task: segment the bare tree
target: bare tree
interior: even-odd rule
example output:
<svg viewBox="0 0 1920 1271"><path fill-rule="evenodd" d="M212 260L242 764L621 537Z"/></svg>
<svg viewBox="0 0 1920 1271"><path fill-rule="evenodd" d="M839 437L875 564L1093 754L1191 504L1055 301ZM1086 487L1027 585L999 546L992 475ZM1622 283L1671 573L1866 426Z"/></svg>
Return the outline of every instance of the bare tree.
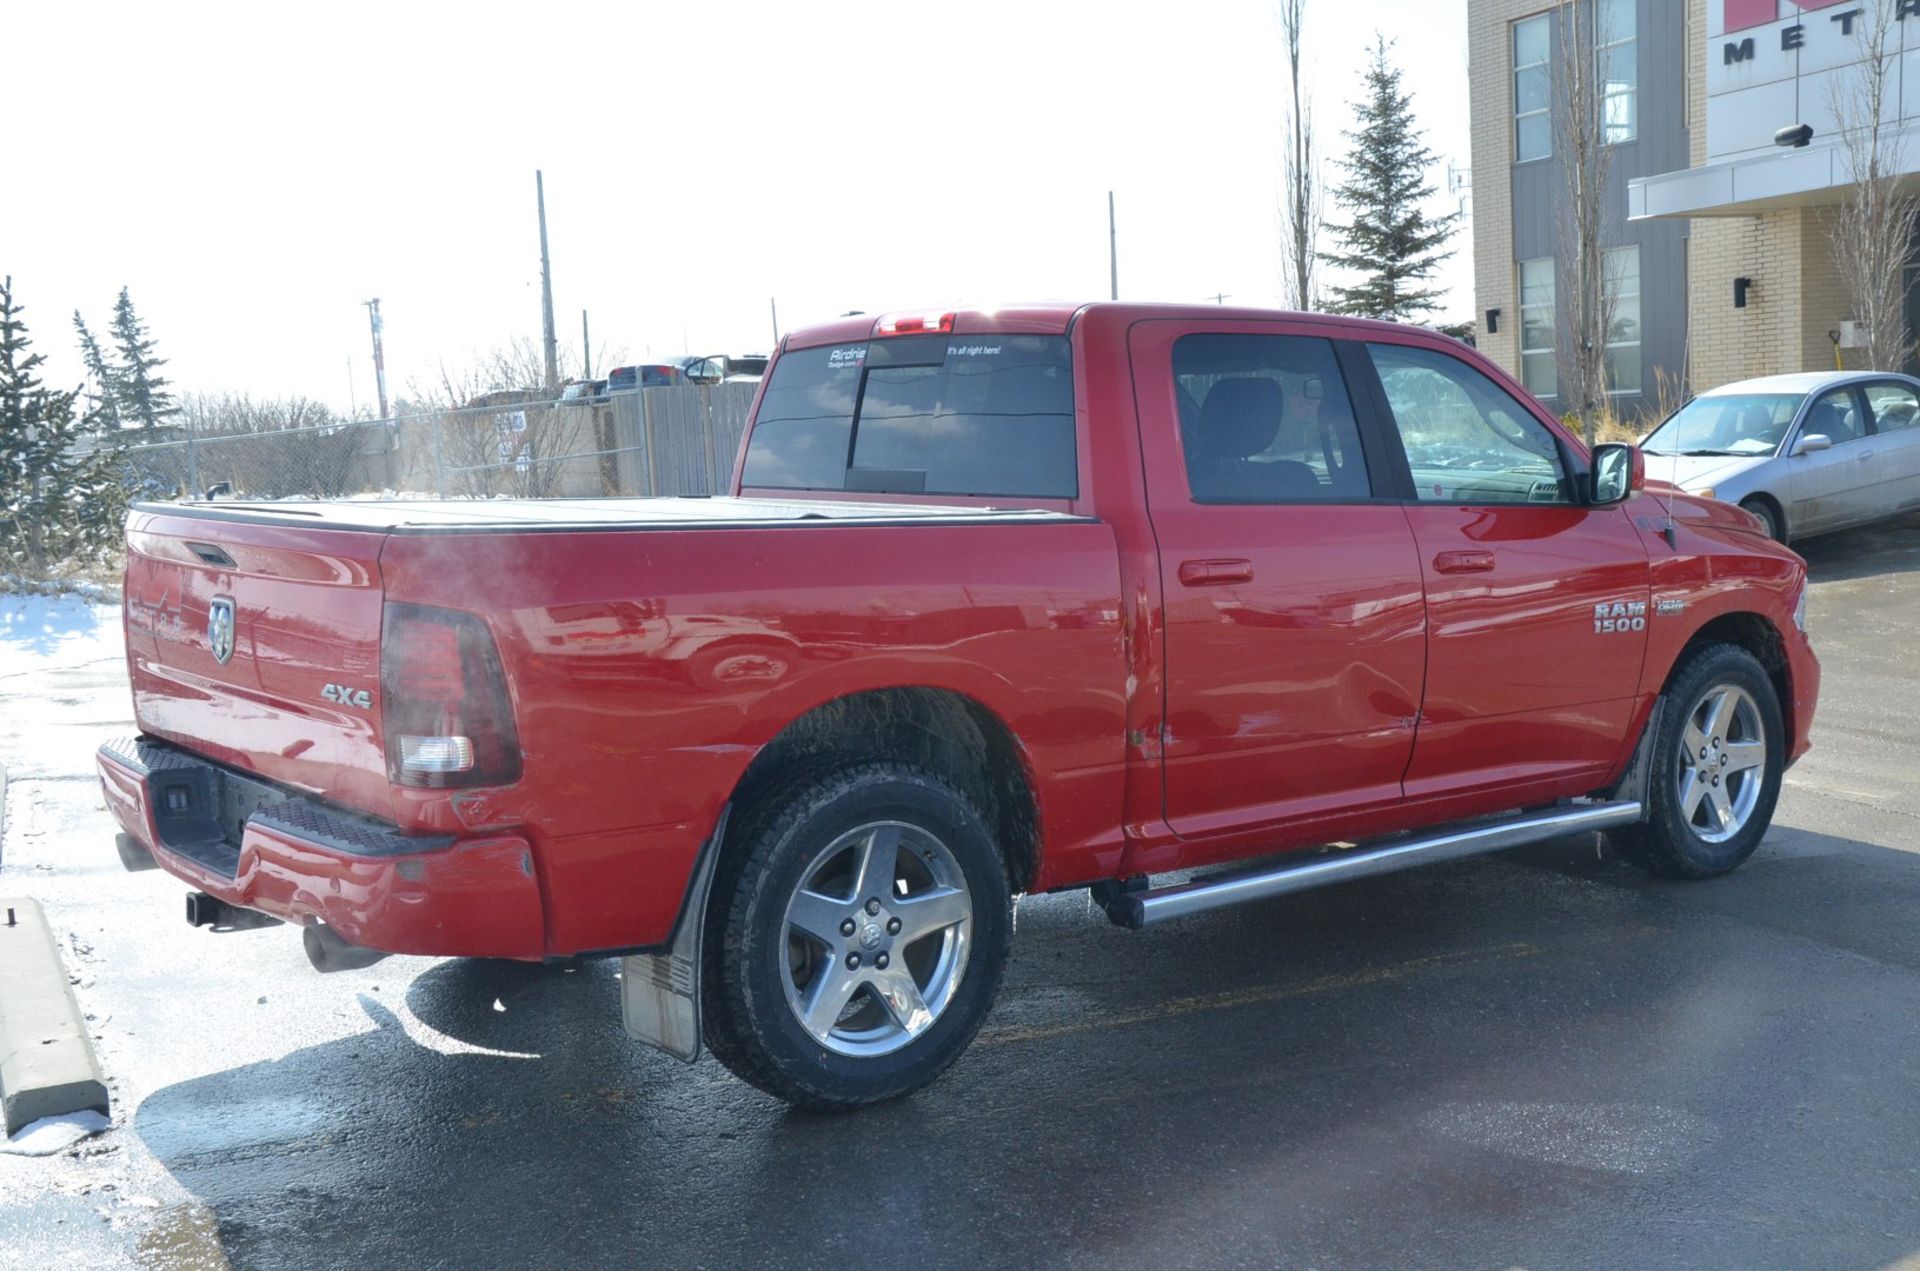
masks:
<svg viewBox="0 0 1920 1271"><path fill-rule="evenodd" d="M1562 0L1557 9L1558 77L1562 99L1554 104L1554 142L1566 189L1557 227L1561 276L1556 279L1558 326L1556 361L1559 400L1579 415L1588 444L1595 442L1605 416L1610 416L1607 342L1614 323L1619 287L1608 266L1608 242L1616 219L1606 193L1613 155L1610 139L1602 25L1605 0Z"/></svg>
<svg viewBox="0 0 1920 1271"><path fill-rule="evenodd" d="M1311 105L1304 99L1301 69L1302 37L1306 0L1277 0L1278 14L1285 41L1291 89L1291 105L1287 115L1287 149L1283 160L1281 214L1285 301L1288 306L1299 311L1313 311L1317 301L1315 277L1320 234L1324 221L1324 196L1320 186Z"/></svg>
<svg viewBox="0 0 1920 1271"><path fill-rule="evenodd" d="M1895 0L1861 0L1865 13L1855 21L1864 59L1831 81L1831 108L1839 134L1836 143L1848 182L1842 204L1829 218L1827 227L1835 264L1851 306L1853 319L1864 327L1867 370L1901 371L1914 346L1905 313L1905 272L1920 211L1920 200L1898 188L1905 157L1900 127L1887 119L1887 97L1898 92L1890 55L1898 44Z"/></svg>

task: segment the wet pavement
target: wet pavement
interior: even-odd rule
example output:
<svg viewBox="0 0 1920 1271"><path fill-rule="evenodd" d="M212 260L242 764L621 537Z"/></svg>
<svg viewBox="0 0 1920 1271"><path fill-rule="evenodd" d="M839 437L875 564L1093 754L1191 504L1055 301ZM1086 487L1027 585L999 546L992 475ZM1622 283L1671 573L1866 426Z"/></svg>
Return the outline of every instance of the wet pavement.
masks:
<svg viewBox="0 0 1920 1271"><path fill-rule="evenodd" d="M217 935L185 927L178 883L120 871L89 766L93 745L126 725L125 679L114 661L84 661L31 684L0 677L0 718L31 720L0 740L12 781L0 891L39 895L56 924L115 1091L117 1127L66 1157L0 1160L0 1262L10 1266L674 1265L1528 1266L1881 1267L1920 1255L1920 750L1920 517L1804 546L1818 579L1810 609L1827 679L1812 754L1789 774L1775 829L1746 869L1712 884L1658 884L1599 856L1591 837L1312 893L1132 934L1111 927L1077 895L1023 901L1007 988L979 1043L948 1077L921 1096L850 1118L798 1114L734 1081L710 1059L688 1069L623 1037L613 964L573 970L404 958L325 978L311 972L291 929Z"/></svg>

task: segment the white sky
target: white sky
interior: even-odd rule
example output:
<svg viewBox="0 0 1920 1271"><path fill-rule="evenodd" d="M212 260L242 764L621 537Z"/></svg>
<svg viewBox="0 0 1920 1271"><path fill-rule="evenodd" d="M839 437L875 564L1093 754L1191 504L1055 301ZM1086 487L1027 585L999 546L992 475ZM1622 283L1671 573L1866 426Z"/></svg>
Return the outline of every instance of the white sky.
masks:
<svg viewBox="0 0 1920 1271"><path fill-rule="evenodd" d="M540 326L533 169L545 170L557 324L577 348L581 308L590 310L594 342L654 355L767 349L774 296L783 330L839 314L955 301L1105 297L1108 286L1106 190L1117 192L1123 298L1279 303L1277 201L1285 71L1272 0L1035 0L635 3L219 5L99 4L16 0L6 15L10 187L0 191L0 254L55 383L79 382L72 310L104 335L118 288L127 284L178 389L309 395L345 408L351 379L363 407L374 395L364 299L382 297L390 392ZM1340 146L1373 32L1388 33L1439 162L1468 162L1465 0L1309 0L1308 61L1326 152ZM1464 226L1444 275L1450 319L1472 312L1469 235Z"/></svg>

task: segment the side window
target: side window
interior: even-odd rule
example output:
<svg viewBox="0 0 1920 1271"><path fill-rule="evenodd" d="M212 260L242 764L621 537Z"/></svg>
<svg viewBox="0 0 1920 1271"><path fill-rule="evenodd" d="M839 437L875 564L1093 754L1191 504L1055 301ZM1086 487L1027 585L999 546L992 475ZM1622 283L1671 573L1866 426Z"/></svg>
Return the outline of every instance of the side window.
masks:
<svg viewBox="0 0 1920 1271"><path fill-rule="evenodd" d="M1866 431L1860 418L1852 388L1843 387L1829 391L1814 402L1801 429L1801 436L1817 434L1824 435L1836 446L1855 440L1864 435Z"/></svg>
<svg viewBox="0 0 1920 1271"><path fill-rule="evenodd" d="M1554 435L1498 385L1465 362L1434 350L1372 343L1368 347L1410 466L1417 499L1428 502L1569 504L1574 501Z"/></svg>
<svg viewBox="0 0 1920 1271"><path fill-rule="evenodd" d="M1195 503L1351 502L1370 498L1371 488L1353 411L1330 341L1307 337L1225 333L1184 335L1174 345L1172 360L1189 487Z"/></svg>
<svg viewBox="0 0 1920 1271"><path fill-rule="evenodd" d="M1865 392L1877 432L1885 433L1911 427L1916 423L1916 415L1920 415L1920 399L1911 388L1903 384L1881 383L1866 386Z"/></svg>

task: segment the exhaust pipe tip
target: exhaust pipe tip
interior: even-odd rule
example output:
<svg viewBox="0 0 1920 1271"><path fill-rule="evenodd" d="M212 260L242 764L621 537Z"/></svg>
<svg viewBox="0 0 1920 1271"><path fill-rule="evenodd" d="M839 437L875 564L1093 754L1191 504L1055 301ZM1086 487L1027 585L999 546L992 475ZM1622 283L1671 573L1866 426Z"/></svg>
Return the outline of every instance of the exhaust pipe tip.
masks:
<svg viewBox="0 0 1920 1271"><path fill-rule="evenodd" d="M186 917L189 925L196 927L212 927L216 932L251 930L281 925L281 920L268 914L241 906L234 906L216 897L200 892L189 892L186 899Z"/></svg>
<svg viewBox="0 0 1920 1271"><path fill-rule="evenodd" d="M361 969L371 966L388 957L387 953L352 944L344 940L324 924L312 923L303 930L303 944L310 963L317 972L328 973Z"/></svg>
<svg viewBox="0 0 1920 1271"><path fill-rule="evenodd" d="M158 868L157 863L148 849L127 833L118 833L116 837L116 849L121 863L127 872L141 872Z"/></svg>

